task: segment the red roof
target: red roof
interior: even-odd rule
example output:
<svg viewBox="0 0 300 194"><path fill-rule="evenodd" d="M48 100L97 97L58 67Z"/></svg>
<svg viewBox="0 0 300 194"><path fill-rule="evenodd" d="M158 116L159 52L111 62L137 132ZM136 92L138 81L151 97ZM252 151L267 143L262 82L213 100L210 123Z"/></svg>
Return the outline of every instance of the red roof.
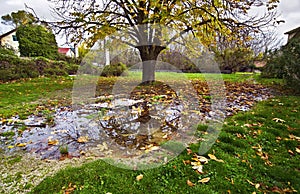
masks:
<svg viewBox="0 0 300 194"><path fill-rule="evenodd" d="M58 48L58 52L62 54L66 54L70 49L71 48Z"/></svg>

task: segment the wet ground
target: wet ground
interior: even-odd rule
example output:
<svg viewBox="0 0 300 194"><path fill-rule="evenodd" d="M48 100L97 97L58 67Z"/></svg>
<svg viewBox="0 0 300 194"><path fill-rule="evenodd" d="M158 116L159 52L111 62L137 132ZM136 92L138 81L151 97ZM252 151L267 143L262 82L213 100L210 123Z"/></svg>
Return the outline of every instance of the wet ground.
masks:
<svg viewBox="0 0 300 194"><path fill-rule="evenodd" d="M161 152L162 157L167 154L176 155L183 150L185 145L192 141L195 130L195 125L199 123L207 123L208 120L214 119L218 114L211 106L211 99L207 93L199 92L199 106L193 108L188 104L184 103L178 98L171 95L159 94L151 95L147 98L140 98L142 91L136 91L137 95L133 94L131 98L118 97L109 95L99 96L95 98L95 103L70 107L61 107L55 110L55 114L45 117L38 115L33 115L25 120L21 120L17 116L0 122L0 148L5 155L13 154L14 152L21 151L38 155L43 159L61 159L79 157L86 155L93 155L99 157L111 156L111 155L125 158L139 155L140 158L152 151ZM224 115L229 116L239 111L247 111L258 101L264 100L272 96L269 89L257 85L237 84L227 86L227 101L225 105ZM182 142L178 149L174 149L174 145L166 145L170 140L173 142ZM197 82L195 86L197 89Z"/></svg>

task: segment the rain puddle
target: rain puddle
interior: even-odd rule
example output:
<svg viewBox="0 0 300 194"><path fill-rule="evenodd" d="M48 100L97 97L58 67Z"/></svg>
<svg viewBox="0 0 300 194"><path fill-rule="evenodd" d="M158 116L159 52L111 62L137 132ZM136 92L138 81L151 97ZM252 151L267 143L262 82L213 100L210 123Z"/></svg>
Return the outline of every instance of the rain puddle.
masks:
<svg viewBox="0 0 300 194"><path fill-rule="evenodd" d="M88 153L100 157L112 155L118 155L124 157L128 157L145 153L158 149L158 146L171 139L182 142L184 137L188 143L192 137L192 131L188 137L184 136L191 126L203 119L201 114L194 111L189 113L185 111L187 106L175 100L167 103L161 102L153 103L142 100L138 100L119 98L115 100L109 101L110 97L101 97L106 102L84 105L80 107L62 107L57 109L53 117L53 124L49 125L46 119L42 117L34 115L25 120L21 120L17 117L1 121L0 147L7 154L20 150L24 150L28 152L38 154L44 159L57 159L79 157ZM187 116L195 122L184 119Z"/></svg>
<svg viewBox="0 0 300 194"><path fill-rule="evenodd" d="M119 98L112 100L114 96L102 96L98 97L98 103L83 105L75 107L62 107L56 110L53 116L53 122L47 125L47 119L37 115L33 115L24 120L14 117L0 122L0 147L6 155L21 150L39 155L43 159L61 159L79 157L86 155L91 155L97 157L105 157L109 156L114 157L128 158L134 156L141 158L153 151L157 153L161 152L160 157L178 154L184 149L186 145L194 139L195 127L198 123L204 123L213 118L218 114L210 109L209 104L204 105L208 108L205 111L189 109L189 105L181 103L179 99L164 101L165 95L160 95L158 101L137 100L124 98ZM235 101L227 102L225 116L232 115L234 111L248 111L251 107L252 103L241 103L245 100L241 98L245 95L240 95ZM270 95L257 95L251 97L252 102L267 99Z"/></svg>

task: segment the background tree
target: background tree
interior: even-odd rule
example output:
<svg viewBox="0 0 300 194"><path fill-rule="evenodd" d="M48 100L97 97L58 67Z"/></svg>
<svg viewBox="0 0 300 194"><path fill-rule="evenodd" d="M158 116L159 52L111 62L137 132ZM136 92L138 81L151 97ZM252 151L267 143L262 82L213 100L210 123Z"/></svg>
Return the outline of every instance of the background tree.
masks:
<svg viewBox="0 0 300 194"><path fill-rule="evenodd" d="M19 41L19 48L21 56L29 57L33 57L42 56L50 59L54 59L57 58L58 54L58 48L55 37L51 30L48 29L43 26L34 24L29 24L25 25L22 25L18 27L16 34Z"/></svg>
<svg viewBox="0 0 300 194"><path fill-rule="evenodd" d="M252 47L251 42L253 38L252 37L247 30L241 29L236 29L239 31L230 36L227 36L223 34L218 34L217 41L216 43L211 45L211 49L215 54L216 61L219 63L221 70L225 70L229 72L233 72L242 71L252 68L255 56L254 51Z"/></svg>
<svg viewBox="0 0 300 194"><path fill-rule="evenodd" d="M33 14L29 12L22 10L18 10L20 11L10 13L10 14L5 15L0 18L3 20L2 23L7 25L11 25L17 28L18 27L21 25L30 24L31 24L38 21L37 20Z"/></svg>
<svg viewBox="0 0 300 194"><path fill-rule="evenodd" d="M211 0L199 1L195 0L181 1L173 0L169 1L153 0L105 0L101 1L89 0L82 1L76 0L66 0L62 1L56 0L49 0L56 3L54 10L61 19L61 22L51 23L58 29L58 32L62 31L66 34L70 35L73 41L79 41L86 38L91 45L100 38L103 38L117 30L120 30L137 25L152 24L160 24L180 31L179 36L190 32L197 36L204 45L208 45L216 41L217 33L231 35L237 31L234 29L246 29L249 31L256 31L263 26L269 25L275 16L273 11L276 7L279 0L249 0L245 1L235 0ZM152 44L154 41L153 37L160 37L160 30L155 31L141 27L143 28L137 28L130 32L131 37L135 40L135 44L130 44L130 46L135 47L139 52L142 61L156 60L161 51L166 47ZM143 81L155 81L155 62L151 62L143 65ZM254 6L266 6L270 12L261 17L249 16L249 10ZM168 43L174 41L178 37L172 37Z"/></svg>

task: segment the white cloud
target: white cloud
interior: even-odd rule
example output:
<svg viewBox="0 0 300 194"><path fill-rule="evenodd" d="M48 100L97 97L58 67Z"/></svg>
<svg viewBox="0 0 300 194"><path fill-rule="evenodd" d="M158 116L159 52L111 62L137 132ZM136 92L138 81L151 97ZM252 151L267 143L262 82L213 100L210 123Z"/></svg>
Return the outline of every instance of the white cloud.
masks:
<svg viewBox="0 0 300 194"><path fill-rule="evenodd" d="M300 7L300 1L298 0L281 0L280 4L279 5L279 13L281 14L280 19L282 19L286 22L282 24L277 28L278 36L283 38L284 40L284 44L287 40L287 35L284 35L284 33L298 27L300 27L300 11L299 13Z"/></svg>
<svg viewBox="0 0 300 194"><path fill-rule="evenodd" d="M7 1L4 3L10 6L18 6L23 5L25 4L21 1L23 0L14 0L16 1L11 0L9 1Z"/></svg>

